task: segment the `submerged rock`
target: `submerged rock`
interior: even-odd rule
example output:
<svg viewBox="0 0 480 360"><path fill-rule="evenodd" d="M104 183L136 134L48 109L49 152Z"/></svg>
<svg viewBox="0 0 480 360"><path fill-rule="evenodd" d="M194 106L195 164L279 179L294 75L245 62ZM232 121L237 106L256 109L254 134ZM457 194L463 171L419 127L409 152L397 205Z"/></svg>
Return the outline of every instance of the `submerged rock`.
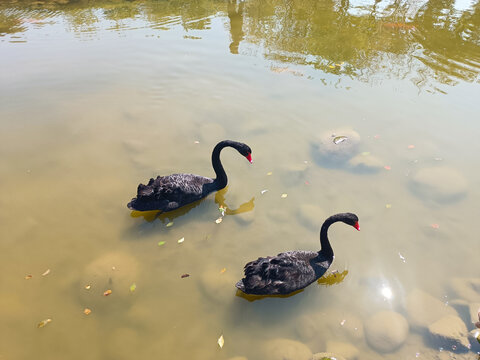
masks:
<svg viewBox="0 0 480 360"><path fill-rule="evenodd" d="M469 304L469 309L470 319L472 323L475 327L480 328L480 303L473 303Z"/></svg>
<svg viewBox="0 0 480 360"><path fill-rule="evenodd" d="M264 347L265 359L272 360L311 360L313 355L310 349L304 344L300 342L288 339L278 338L267 342Z"/></svg>
<svg viewBox="0 0 480 360"><path fill-rule="evenodd" d="M233 300L236 291L235 284L238 279L236 279L232 271L226 271L222 273L220 268L210 267L201 274L199 284L200 288L209 299L218 303L227 303Z"/></svg>
<svg viewBox="0 0 480 360"><path fill-rule="evenodd" d="M457 315L456 311L452 308L446 305L441 301L429 294L419 289L415 289L408 294L406 304L409 324L416 330L423 331L434 322L444 316L449 315Z"/></svg>
<svg viewBox="0 0 480 360"><path fill-rule="evenodd" d="M349 360L337 354L329 352L323 352L321 353L317 353L313 355L312 360Z"/></svg>
<svg viewBox="0 0 480 360"><path fill-rule="evenodd" d="M459 199L467 193L467 184L466 180L462 174L455 170L447 167L434 167L419 170L411 179L411 187L413 191L423 198L438 201L451 201Z"/></svg>
<svg viewBox="0 0 480 360"><path fill-rule="evenodd" d="M308 204L304 204L300 206L300 207L297 213L297 217L300 223L306 227L311 230L315 230L319 231L322 224L325 218L325 213L322 208L316 205Z"/></svg>
<svg viewBox="0 0 480 360"><path fill-rule="evenodd" d="M357 359L359 354L359 350L353 345L349 343L336 341L327 341L327 343L326 348L328 353L332 353L341 355L343 357L347 360L355 360Z"/></svg>
<svg viewBox="0 0 480 360"><path fill-rule="evenodd" d="M452 278L449 283L450 290L456 295L454 296L472 303L478 302L480 298L480 278Z"/></svg>
<svg viewBox="0 0 480 360"><path fill-rule="evenodd" d="M104 255L96 259L86 266L80 285L82 288L89 285L91 289L82 291L83 298L88 298L92 301L97 302L103 300L100 296L107 290L112 290L112 294L116 297L119 295L124 296L129 294L131 285L137 280L138 272L138 262L131 256L125 253L119 252L113 252Z"/></svg>
<svg viewBox="0 0 480 360"><path fill-rule="evenodd" d="M298 319L296 325L296 331L302 340L316 345L317 347L324 340L318 335L327 330L329 333L337 339L344 340L351 340L357 342L362 341L364 337L364 328L361 319L356 315L347 311L342 310L335 308L330 308L322 312L305 315Z"/></svg>
<svg viewBox="0 0 480 360"><path fill-rule="evenodd" d="M405 341L408 334L408 322L401 314L391 311L380 311L365 322L365 331L368 344L377 351L385 353L392 352L399 348Z"/></svg>
<svg viewBox="0 0 480 360"><path fill-rule="evenodd" d="M349 165L355 170L363 172L374 172L382 169L384 165L381 160L376 157L372 155L368 155L358 154L349 160Z"/></svg>
<svg viewBox="0 0 480 360"><path fill-rule="evenodd" d="M480 331L479 329L475 329L471 331L470 331L468 335L471 347L471 350L478 353L479 351L480 353Z"/></svg>
<svg viewBox="0 0 480 360"><path fill-rule="evenodd" d="M463 321L458 316L448 315L435 322L428 327L429 332L434 341L438 341L439 345L445 347L449 347L456 346L457 349L465 351L469 349L470 346L468 338L468 331Z"/></svg>
<svg viewBox="0 0 480 360"><path fill-rule="evenodd" d="M356 154L360 143L360 134L349 128L338 128L322 133L318 138L316 142L312 145L314 158L318 162L323 165L332 166L340 165Z"/></svg>

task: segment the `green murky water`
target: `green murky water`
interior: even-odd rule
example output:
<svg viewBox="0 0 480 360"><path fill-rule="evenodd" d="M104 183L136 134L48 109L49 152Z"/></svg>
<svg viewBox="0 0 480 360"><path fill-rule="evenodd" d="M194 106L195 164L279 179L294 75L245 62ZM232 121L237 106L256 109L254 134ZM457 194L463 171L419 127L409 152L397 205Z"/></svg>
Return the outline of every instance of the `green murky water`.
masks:
<svg viewBox="0 0 480 360"><path fill-rule="evenodd" d="M0 262L0 359L228 359L237 355L253 359L280 359L264 349L273 339L286 338L308 346L287 359L307 359L300 351L344 353L353 346L356 352L347 359L444 359L456 351L457 358L473 359L476 352L431 336L426 327L444 316L437 311L422 323L419 314L433 310L418 294L419 288L461 319L467 331L474 328L464 308L480 301L478 260L479 142L480 3L476 1L243 1L10 1L0 2ZM295 296L248 301L236 295L234 284L241 277L243 264L257 257L294 249L317 250L319 227L327 215L346 210L359 215L362 232L338 224L329 231L336 257L331 269L340 272L324 284L314 284ZM221 154L229 179L228 191L210 196L195 207L164 217L129 212L126 206L139 184L158 174L190 172L212 177L210 158L212 147L225 137L245 141L253 150L253 166L229 149ZM383 310L395 311L409 323L408 334L391 332L401 326L387 316L375 323L371 317ZM373 327L395 344L386 355L372 333ZM220 204L239 211L226 214L218 224ZM225 343L221 350L216 342L221 334ZM36 325L47 319L53 320L40 329Z"/></svg>

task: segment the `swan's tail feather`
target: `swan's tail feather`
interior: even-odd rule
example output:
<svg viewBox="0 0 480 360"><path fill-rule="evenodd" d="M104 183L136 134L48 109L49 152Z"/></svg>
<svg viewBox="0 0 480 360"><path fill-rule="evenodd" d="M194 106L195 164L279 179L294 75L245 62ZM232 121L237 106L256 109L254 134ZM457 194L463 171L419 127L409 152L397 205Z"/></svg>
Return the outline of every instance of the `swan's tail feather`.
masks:
<svg viewBox="0 0 480 360"><path fill-rule="evenodd" d="M235 287L243 291L244 293L245 291L245 287L243 282L243 278L242 280L238 281L235 286L237 286Z"/></svg>

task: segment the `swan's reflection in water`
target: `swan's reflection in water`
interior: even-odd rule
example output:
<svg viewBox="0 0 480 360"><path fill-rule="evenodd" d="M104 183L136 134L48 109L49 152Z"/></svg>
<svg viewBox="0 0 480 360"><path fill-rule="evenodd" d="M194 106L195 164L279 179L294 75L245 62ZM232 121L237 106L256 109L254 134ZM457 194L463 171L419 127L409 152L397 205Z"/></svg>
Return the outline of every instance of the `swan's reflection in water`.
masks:
<svg viewBox="0 0 480 360"><path fill-rule="evenodd" d="M163 223L167 223L188 213L192 209L196 207L207 199L203 198L195 202L186 205L178 209L168 212L164 212L156 210L148 211L139 211L133 210L130 215L133 218L143 217L146 222L154 222L157 218ZM225 215L235 215L252 211L254 208L254 203L255 197L252 197L249 201L242 204L236 209L230 209L226 203L225 195L228 191L228 186L216 192L214 202L225 209Z"/></svg>
<svg viewBox="0 0 480 360"><path fill-rule="evenodd" d="M345 270L341 273L337 272L332 272L324 276L317 280L318 285L328 286L335 285L343 282L348 273L348 270ZM300 293L306 289L304 288L291 293L286 295L258 295L246 294L240 290L237 289L236 296L243 298L250 302L267 298L288 298Z"/></svg>

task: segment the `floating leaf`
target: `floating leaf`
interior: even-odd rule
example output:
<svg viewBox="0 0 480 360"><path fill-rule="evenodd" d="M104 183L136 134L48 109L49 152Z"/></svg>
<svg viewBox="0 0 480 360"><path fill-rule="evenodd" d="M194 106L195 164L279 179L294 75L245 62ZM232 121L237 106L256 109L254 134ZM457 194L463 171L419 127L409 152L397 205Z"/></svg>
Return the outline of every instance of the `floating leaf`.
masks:
<svg viewBox="0 0 480 360"><path fill-rule="evenodd" d="M183 243L185 239L183 238L185 237L183 237L176 242L181 243Z"/></svg>
<svg viewBox="0 0 480 360"><path fill-rule="evenodd" d="M434 223L430 225L432 226L431 227L434 229L439 229L439 224L435 223Z"/></svg>
<svg viewBox="0 0 480 360"><path fill-rule="evenodd" d="M112 294L112 290L109 289L107 290L102 294L105 296L110 296L108 295Z"/></svg>
<svg viewBox="0 0 480 360"><path fill-rule="evenodd" d="M52 321L53 320L49 318L47 319L46 319L37 324L38 329L39 328L42 328Z"/></svg>
<svg viewBox="0 0 480 360"><path fill-rule="evenodd" d="M383 167L385 168L383 169L390 170L391 170L391 167L387 165Z"/></svg>
<svg viewBox="0 0 480 360"><path fill-rule="evenodd" d="M362 152L361 154L362 156L366 156L370 155L370 152L366 151L367 152Z"/></svg>
<svg viewBox="0 0 480 360"><path fill-rule="evenodd" d="M415 147L415 145L408 145L408 149L414 149Z"/></svg>
<svg viewBox="0 0 480 360"><path fill-rule="evenodd" d="M223 219L221 217L215 220L217 221L214 221L218 224L220 224L221 223Z"/></svg>
<svg viewBox="0 0 480 360"><path fill-rule="evenodd" d="M91 286L92 285L86 285L85 288L86 290L90 290Z"/></svg>
<svg viewBox="0 0 480 360"><path fill-rule="evenodd" d="M273 172L269 172L265 175L270 176L274 173Z"/></svg>
<svg viewBox="0 0 480 360"><path fill-rule="evenodd" d="M388 209L389 209L393 206L391 204L387 204L384 206Z"/></svg>
<svg viewBox="0 0 480 360"><path fill-rule="evenodd" d="M288 194L284 193L281 195L281 198L287 198L288 196Z"/></svg>
<svg viewBox="0 0 480 360"><path fill-rule="evenodd" d="M335 136L333 140L334 144L338 144L343 142L344 141L348 139L348 137L344 136Z"/></svg>
<svg viewBox="0 0 480 360"><path fill-rule="evenodd" d="M167 242L163 241L159 241L158 244L158 246L162 246Z"/></svg>
<svg viewBox="0 0 480 360"><path fill-rule="evenodd" d="M129 290L130 288L130 292L134 292L136 289L136 283L134 283L130 286Z"/></svg>
<svg viewBox="0 0 480 360"><path fill-rule="evenodd" d="M195 144L199 144L199 141L194 141Z"/></svg>
<svg viewBox="0 0 480 360"><path fill-rule="evenodd" d="M113 265L111 269L113 270L111 271L113 271L117 270L116 269L115 265L114 267Z"/></svg>
<svg viewBox="0 0 480 360"><path fill-rule="evenodd" d="M190 276L190 275L186 273L186 274L181 275L181 278L186 278Z"/></svg>
<svg viewBox="0 0 480 360"><path fill-rule="evenodd" d="M346 320L347 319L343 319L340 323L341 327L342 326L345 324Z"/></svg>
<svg viewBox="0 0 480 360"><path fill-rule="evenodd" d="M226 272L226 268L222 268L224 269L221 269L220 273L222 274Z"/></svg>
<svg viewBox="0 0 480 360"><path fill-rule="evenodd" d="M334 69L336 67L333 65L329 65L329 69L330 68Z"/></svg>
<svg viewBox="0 0 480 360"><path fill-rule="evenodd" d="M306 184L304 185L310 185L310 182L308 181L303 182Z"/></svg>
<svg viewBox="0 0 480 360"><path fill-rule="evenodd" d="M222 334L217 341L218 344L220 348L223 348L224 344L224 338Z"/></svg>
<svg viewBox="0 0 480 360"><path fill-rule="evenodd" d="M405 263L406 261L405 257L400 253L398 253L399 256L401 260Z"/></svg>
<svg viewBox="0 0 480 360"><path fill-rule="evenodd" d="M33 276L29 274L25 276L25 280L28 280L32 278Z"/></svg>
<svg viewBox="0 0 480 360"><path fill-rule="evenodd" d="M43 273L42 272L42 276L47 276L50 272L52 270L48 269Z"/></svg>
<svg viewBox="0 0 480 360"><path fill-rule="evenodd" d="M91 309L87 308L85 308L83 312L85 315L89 315L92 311Z"/></svg>
<svg viewBox="0 0 480 360"><path fill-rule="evenodd" d="M268 193L268 189L263 189L265 190L261 190L261 193L262 195L266 193L267 191Z"/></svg>
<svg viewBox="0 0 480 360"><path fill-rule="evenodd" d="M167 226L165 227L170 227L174 225L174 223L175 222L171 221L165 225Z"/></svg>

